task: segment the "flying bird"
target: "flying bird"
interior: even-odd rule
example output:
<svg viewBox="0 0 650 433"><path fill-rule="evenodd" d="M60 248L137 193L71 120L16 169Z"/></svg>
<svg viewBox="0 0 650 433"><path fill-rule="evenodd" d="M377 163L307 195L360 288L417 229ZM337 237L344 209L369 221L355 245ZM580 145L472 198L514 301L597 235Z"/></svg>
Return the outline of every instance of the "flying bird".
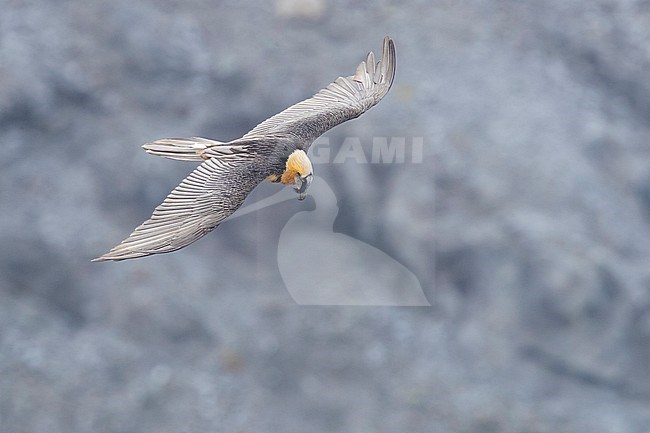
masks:
<svg viewBox="0 0 650 433"><path fill-rule="evenodd" d="M175 251L189 245L217 227L220 223L236 211L254 188L264 180L292 186L302 201L313 178L313 167L306 153L314 140L330 129L344 122L358 117L379 102L389 91L395 75L396 59L394 43L389 37L384 37L382 59L376 63L372 52L359 64L353 76L340 77L310 98L296 104L260 123L242 137L227 143L199 137L175 139L162 139L142 145L147 153L177 160L200 161L200 165L176 187L154 211L151 217L139 226L123 241L108 252L92 261L122 260Z"/></svg>

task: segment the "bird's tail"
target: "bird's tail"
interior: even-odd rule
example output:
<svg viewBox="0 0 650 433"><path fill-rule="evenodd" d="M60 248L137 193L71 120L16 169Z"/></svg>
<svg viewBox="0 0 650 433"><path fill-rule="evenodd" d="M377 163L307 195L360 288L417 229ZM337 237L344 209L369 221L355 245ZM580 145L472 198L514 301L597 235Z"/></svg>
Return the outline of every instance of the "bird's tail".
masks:
<svg viewBox="0 0 650 433"><path fill-rule="evenodd" d="M178 160L191 161L202 161L210 157L204 154L205 150L211 147L216 146L223 145L224 143L217 141L199 137L192 137L190 138L184 138L162 139L147 143L142 146L149 154Z"/></svg>

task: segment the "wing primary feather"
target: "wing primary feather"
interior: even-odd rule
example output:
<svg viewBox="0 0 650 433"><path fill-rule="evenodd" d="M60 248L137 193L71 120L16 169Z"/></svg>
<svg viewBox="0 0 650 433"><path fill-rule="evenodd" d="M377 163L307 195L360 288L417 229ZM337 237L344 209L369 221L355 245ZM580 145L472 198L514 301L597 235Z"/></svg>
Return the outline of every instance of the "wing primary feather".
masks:
<svg viewBox="0 0 650 433"><path fill-rule="evenodd" d="M375 68L376 66L374 54L371 50L367 56L366 63L366 67L367 65L369 75L374 79L375 73Z"/></svg>

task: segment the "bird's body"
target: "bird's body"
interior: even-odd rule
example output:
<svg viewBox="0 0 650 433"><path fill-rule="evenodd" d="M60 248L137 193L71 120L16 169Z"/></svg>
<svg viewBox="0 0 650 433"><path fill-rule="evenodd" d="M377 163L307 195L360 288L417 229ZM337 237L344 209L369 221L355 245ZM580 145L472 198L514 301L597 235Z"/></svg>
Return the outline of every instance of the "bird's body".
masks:
<svg viewBox="0 0 650 433"><path fill-rule="evenodd" d="M130 236L110 251L94 260L121 260L174 251L187 246L215 228L218 224L237 210L251 191L263 180L292 185L302 200L312 179L313 169L306 152L313 141L328 130L341 123L359 116L380 101L392 86L395 70L395 50L392 40L386 36L384 40L382 60L376 63L372 51L368 55L366 61L361 63L353 76L339 78L312 97L296 104L259 124L241 138L226 143L198 137L178 139L162 139L143 145L148 153L169 158L203 162L191 174L182 181L154 211L150 218L134 230Z"/></svg>

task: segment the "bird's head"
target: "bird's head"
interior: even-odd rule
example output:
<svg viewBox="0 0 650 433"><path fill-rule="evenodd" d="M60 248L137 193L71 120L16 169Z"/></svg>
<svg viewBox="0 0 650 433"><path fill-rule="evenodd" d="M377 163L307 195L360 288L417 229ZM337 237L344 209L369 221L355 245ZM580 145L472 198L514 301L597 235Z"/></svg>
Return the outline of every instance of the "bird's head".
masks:
<svg viewBox="0 0 650 433"><path fill-rule="evenodd" d="M311 162L304 151L299 149L291 153L287 160L286 169L282 176L281 181L284 184L291 184L298 195L299 200L303 200L306 196L306 192L312 182L313 176L313 168Z"/></svg>

